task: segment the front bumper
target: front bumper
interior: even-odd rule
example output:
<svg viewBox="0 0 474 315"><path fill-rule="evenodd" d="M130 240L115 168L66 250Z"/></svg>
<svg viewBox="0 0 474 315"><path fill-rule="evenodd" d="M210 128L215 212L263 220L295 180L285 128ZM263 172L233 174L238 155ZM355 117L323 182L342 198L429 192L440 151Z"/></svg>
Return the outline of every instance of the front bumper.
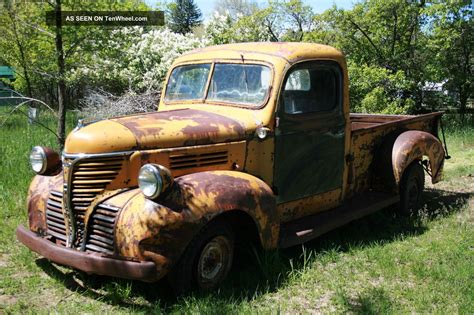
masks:
<svg viewBox="0 0 474 315"><path fill-rule="evenodd" d="M18 225L16 232L17 239L26 246L37 253L51 261L83 271L90 274L95 274L151 282L158 280L161 276L155 263L150 261L136 261L124 260L98 254L79 251L57 245L27 229L23 225Z"/></svg>

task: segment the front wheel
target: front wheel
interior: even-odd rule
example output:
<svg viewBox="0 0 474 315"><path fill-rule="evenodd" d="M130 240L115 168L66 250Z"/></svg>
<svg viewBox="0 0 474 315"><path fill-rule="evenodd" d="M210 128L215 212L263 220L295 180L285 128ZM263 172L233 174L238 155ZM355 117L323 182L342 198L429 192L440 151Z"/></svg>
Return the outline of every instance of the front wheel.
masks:
<svg viewBox="0 0 474 315"><path fill-rule="evenodd" d="M410 215L416 213L420 205L421 196L424 189L425 179L423 167L422 168L421 164L417 161L409 165L405 171L404 171L400 185L400 201L399 212L404 215Z"/></svg>
<svg viewBox="0 0 474 315"><path fill-rule="evenodd" d="M188 246L177 264L174 268L169 277L172 286L177 294L182 294L190 291L196 288L202 290L208 290L216 288L223 282L231 268L233 259L234 249L234 234L232 229L226 222L220 221L212 222L199 233Z"/></svg>

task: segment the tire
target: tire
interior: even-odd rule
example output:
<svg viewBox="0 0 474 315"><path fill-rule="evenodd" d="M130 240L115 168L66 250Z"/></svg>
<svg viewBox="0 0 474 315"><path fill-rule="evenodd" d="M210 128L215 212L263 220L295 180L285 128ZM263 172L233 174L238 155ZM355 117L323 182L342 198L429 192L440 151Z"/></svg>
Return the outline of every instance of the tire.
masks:
<svg viewBox="0 0 474 315"><path fill-rule="evenodd" d="M400 187L400 198L399 213L406 216L416 214L418 209L420 205L421 196L424 189L425 181L424 171L422 166L417 160L407 167L402 176Z"/></svg>
<svg viewBox="0 0 474 315"><path fill-rule="evenodd" d="M210 223L192 240L183 254L171 272L168 278L172 287L177 295L181 295L196 289L201 290L211 290L217 288L224 280L231 269L234 252L234 234L232 229L225 221L220 220Z"/></svg>

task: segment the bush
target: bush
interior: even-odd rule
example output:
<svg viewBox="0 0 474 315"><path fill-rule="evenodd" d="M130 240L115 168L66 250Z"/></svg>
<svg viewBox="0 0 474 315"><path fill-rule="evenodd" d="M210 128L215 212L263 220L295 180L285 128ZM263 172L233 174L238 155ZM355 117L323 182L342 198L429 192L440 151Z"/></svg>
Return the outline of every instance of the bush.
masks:
<svg viewBox="0 0 474 315"><path fill-rule="evenodd" d="M174 33L166 28L147 31L140 27L120 28L113 32L106 45L106 49L101 50L85 65L74 70L69 78L70 81L82 81L86 82L95 89L100 88L120 95L128 89L139 92L161 90L163 80L169 68L176 57L192 49L208 45L208 38L199 38L191 34L182 35Z"/></svg>
<svg viewBox="0 0 474 315"><path fill-rule="evenodd" d="M405 114L411 112L414 106L414 101L404 96L409 88L409 81L407 80L403 71L398 71L394 73L386 69L377 66L359 65L349 61L348 67L350 82L350 91L351 111L356 112L390 114Z"/></svg>
<svg viewBox="0 0 474 315"><path fill-rule="evenodd" d="M116 96L108 92L101 90L95 90L93 91L89 91L88 95L81 101L82 107L81 111L79 113L79 117L89 120L93 120L102 119L120 116L137 113L155 111L157 108L160 96L160 93L155 91L149 91L139 94L131 90L120 96Z"/></svg>

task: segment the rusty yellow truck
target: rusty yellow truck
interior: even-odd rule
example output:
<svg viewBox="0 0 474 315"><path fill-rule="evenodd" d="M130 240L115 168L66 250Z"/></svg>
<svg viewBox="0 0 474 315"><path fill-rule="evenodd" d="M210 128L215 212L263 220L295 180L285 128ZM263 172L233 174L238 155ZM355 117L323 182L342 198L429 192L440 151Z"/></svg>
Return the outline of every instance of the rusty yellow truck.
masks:
<svg viewBox="0 0 474 315"><path fill-rule="evenodd" d="M397 205L400 212L407 213L416 208L425 183L424 168L434 184L440 180L446 152L438 134L442 112L419 115L385 115L351 114L349 110L348 75L344 54L332 47L307 43L242 43L216 46L195 50L176 59L167 76L157 112L120 117L79 125L69 134L62 153L38 146L32 150L29 160L36 174L30 186L27 200L29 227L18 226L17 239L32 250L54 262L90 273L153 282L167 275L177 290L212 289L222 282L231 268L235 245L240 240L253 237L266 249L282 248L300 244L350 221L391 205Z"/></svg>

